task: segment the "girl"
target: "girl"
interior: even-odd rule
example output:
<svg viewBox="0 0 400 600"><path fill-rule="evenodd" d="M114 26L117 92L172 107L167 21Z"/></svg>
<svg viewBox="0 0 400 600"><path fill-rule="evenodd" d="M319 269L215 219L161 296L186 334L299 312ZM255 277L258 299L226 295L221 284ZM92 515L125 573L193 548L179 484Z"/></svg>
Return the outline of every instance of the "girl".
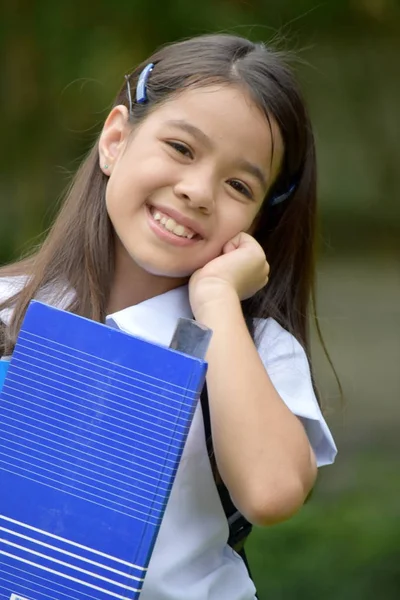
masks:
<svg viewBox="0 0 400 600"><path fill-rule="evenodd" d="M12 352L28 303L34 297L160 343L168 345L178 317L193 317L214 330L207 357L209 365L207 380L211 426L217 470L238 510L252 523L268 525L287 519L299 509L315 483L317 466L332 463L337 452L316 400L309 365L308 317L313 284L316 183L314 142L309 118L298 88L288 68L266 46L228 35L208 35L163 47L127 77L97 141L70 188L63 207L42 247L32 257L2 269L0 316L3 323L0 352L3 356ZM196 412L142 592L142 600L252 600L256 590L240 557L227 545L228 527L217 493L207 453L200 405Z"/></svg>

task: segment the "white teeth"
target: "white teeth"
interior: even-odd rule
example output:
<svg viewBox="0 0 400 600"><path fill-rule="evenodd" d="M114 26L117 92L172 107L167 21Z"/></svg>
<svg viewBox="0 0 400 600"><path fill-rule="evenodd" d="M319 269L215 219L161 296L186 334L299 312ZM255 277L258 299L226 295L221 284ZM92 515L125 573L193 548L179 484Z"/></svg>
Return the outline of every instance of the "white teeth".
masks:
<svg viewBox="0 0 400 600"><path fill-rule="evenodd" d="M175 234L179 236L183 236L185 233L185 227L181 225L177 225L173 230ZM167 227L168 229L168 224Z"/></svg>
<svg viewBox="0 0 400 600"><path fill-rule="evenodd" d="M164 215L158 211L154 211L152 214L154 220L158 222L162 225L169 231L180 237L185 237L191 240L195 236L195 232L192 231L185 228L183 225L179 224L173 219Z"/></svg>
<svg viewBox="0 0 400 600"><path fill-rule="evenodd" d="M169 218L166 222L165 224L165 228L169 231L174 231L175 234L175 227L177 227L177 225L175 221L173 219Z"/></svg>

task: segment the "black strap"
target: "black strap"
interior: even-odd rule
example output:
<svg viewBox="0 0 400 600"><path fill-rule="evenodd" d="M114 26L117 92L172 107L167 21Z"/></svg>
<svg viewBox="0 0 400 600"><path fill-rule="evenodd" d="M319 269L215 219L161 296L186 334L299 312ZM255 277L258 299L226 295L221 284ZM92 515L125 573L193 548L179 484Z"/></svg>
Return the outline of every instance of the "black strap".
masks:
<svg viewBox="0 0 400 600"><path fill-rule="evenodd" d="M219 476L218 476L215 459L212 440L210 415L207 388L205 383L201 396L201 401L207 449L216 482L216 485L229 527L229 534L228 543L239 555L242 559L247 569L250 579L253 579L245 550L244 545L252 529L252 524L245 519L233 504L228 490Z"/></svg>
<svg viewBox="0 0 400 600"><path fill-rule="evenodd" d="M241 555L248 568L248 564L244 549L244 544L253 527L237 509L232 501L228 490L222 480L218 477L215 460L212 441L210 415L207 388L205 385L201 395L201 400L206 441L207 449L210 460L216 481L217 488L220 498L229 526L229 533L228 544Z"/></svg>

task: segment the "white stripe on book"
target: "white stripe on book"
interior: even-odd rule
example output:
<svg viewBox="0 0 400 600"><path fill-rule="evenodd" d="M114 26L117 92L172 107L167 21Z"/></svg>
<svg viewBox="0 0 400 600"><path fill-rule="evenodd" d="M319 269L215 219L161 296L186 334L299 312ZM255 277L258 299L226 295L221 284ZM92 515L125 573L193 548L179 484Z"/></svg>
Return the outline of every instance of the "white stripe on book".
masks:
<svg viewBox="0 0 400 600"><path fill-rule="evenodd" d="M31 525L21 522L6 516L0 514L0 519L18 526L35 532L45 537L49 537L57 540L61 542L75 547L97 555L103 557L132 568L140 570L146 570L148 569L137 565L118 558L114 556L104 553L98 550L78 543L68 539L35 527Z"/></svg>
<svg viewBox="0 0 400 600"><path fill-rule="evenodd" d="M106 486L100 487L87 483L84 479L99 483L98 479L84 474L71 468L68 468L68 464L58 464L51 461L56 457L31 447L27 447L12 441L12 445L21 446L30 451L26 452L14 448L10 448L10 443L6 445L0 443L0 446L25 457L32 460L32 453L42 454L51 460L46 460L42 458L35 458L34 462L25 461L17 457L15 458L26 464L34 466L39 470L39 475L43 471L59 476L62 475L62 479L68 479L76 482L83 486L96 490L101 493L109 495L128 502L133 501L128 497L132 495L136 496L133 500L136 505L143 506L148 509L149 501L158 504L163 508L165 505L165 492L156 491L150 492L145 496L137 493L138 490L142 491L146 491L139 487L136 481L132 477L132 482L127 483L130 489L119 488L117 484L121 482L114 477L112 485L106 482L105 483L114 490L123 494L116 494L108 490ZM144 499L148 502L145 504L135 501L136 497ZM76 477L71 477L62 472L61 474L59 469L66 470L69 475L76 475ZM158 466L162 469L165 465L156 463L153 461L147 461ZM57 470L48 469L42 466L41 462ZM14 457L6 453L3 455L12 459ZM80 468L90 472L88 468L82 467ZM79 489L77 485L73 489ZM56 476L53 481L57 481ZM87 493L85 489L81 491ZM158 501L156 498L162 498Z"/></svg>
<svg viewBox="0 0 400 600"><path fill-rule="evenodd" d="M6 410L10 413L24 417L22 420L14 417L8 417L9 420L17 421L20 430L23 423L26 430L26 414L16 411L13 407L13 403L6 400L6 395L15 398L17 397L4 392L2 393L2 410ZM65 443L65 430L61 427L33 417L29 417L29 428L33 428L38 429L41 433L41 438L45 432L43 427L37 427L31 424L31 420L47 426L47 430L50 427L64 432L64 435L58 434L53 431L48 432L52 435L51 440L55 436L60 437ZM108 444L101 442L99 442L97 438L102 437L107 440L107 437L96 434L96 438L93 440L96 445L96 451L107 454L107 452L98 449L97 446L100 445L108 448L108 456L110 451L110 441ZM130 452L117 448L119 454L125 454L131 458L132 454L132 448L130 447ZM77 437L82 438L83 442L87 440L87 436L77 433L73 433ZM123 460L128 463L132 462L118 456L118 460ZM142 434L135 432L136 437L142 437ZM10 404L12 408L5 408L5 404ZM171 443L171 448L179 449L179 447L174 447ZM166 444L163 440L161 443Z"/></svg>
<svg viewBox="0 0 400 600"><path fill-rule="evenodd" d="M16 472L10 469L6 469L3 465L1 468L5 471L23 478L48 487L57 491L61 492L102 507L113 511L117 513L122 514L131 518L136 519L151 525L155 526L159 526L161 523L161 517L156 518L156 523L151 523L149 518L145 519L129 513L118 509L112 506L103 504L90 499L71 492L64 489L60 489L56 487L44 482L22 474L20 472ZM148 514L141 511L132 509L132 512L134 512L145 515L147 518ZM127 507L118 503L112 503L127 509L130 510L131 507ZM42 479L51 479L44 476L42 475ZM7 465L10 464L0 460L0 464L2 462ZM15 467L14 462L9 466ZM93 493L89 495L95 496Z"/></svg>
<svg viewBox="0 0 400 600"><path fill-rule="evenodd" d="M71 557L111 572L125 577L130 578L136 581L144 581L144 578L140 578L130 574L126 572L119 571L113 568L87 558L81 555L78 555L63 549L59 547L54 546L38 540L34 538L24 535L0 526L0 531L3 531L17 537L21 538L30 542Z"/></svg>
<svg viewBox="0 0 400 600"><path fill-rule="evenodd" d="M54 450L56 445L60 445L64 449L64 445L51 439L55 446L51 447L43 443L43 438L37 434L32 432L31 428L39 429L42 434L42 430L31 424L29 432L29 438L18 435L13 432L13 437L16 438L31 442L31 438L35 437L40 439L40 445L49 449ZM158 484L153 484L147 481L147 478L152 479L158 482L160 478L151 476L146 473L146 480L139 479L136 475L144 474L134 469L129 466L125 466L126 471L129 471L136 474L134 479L151 487L159 487ZM118 475L122 475L125 476L125 474L117 470L116 467L121 466L121 461L130 462L126 459L120 458L120 462L116 463L109 460L106 461L114 468L105 467L102 463L102 470L106 470ZM8 417L7 428L16 429L19 433L21 429L20 421L12 418ZM98 466L99 460L95 464L88 460L80 459L84 462ZM109 457L109 454L102 450L96 449L96 451ZM18 427L9 423L10 419L18 423ZM83 455L98 458L86 451ZM51 435L59 437L65 442L65 438L54 433ZM64 454L72 457L74 456L67 453ZM4 433L9 434L8 430ZM7 438L7 434L5 438Z"/></svg>
<svg viewBox="0 0 400 600"><path fill-rule="evenodd" d="M97 498L107 503L106 507L113 510L113 505L120 506L126 509L155 519L160 518L149 513L155 512L158 514L164 507L165 503L160 507L152 506L154 496L150 495L146 504L136 501L132 501L128 498L107 492L106 493L119 499L127 503L131 502L131 504L124 504L104 496L104 490L85 484L86 486L98 491L98 493L93 493L82 487L78 487L64 482L59 482L54 479L43 474L43 470L51 474L58 474L57 472L38 466L37 472L32 469L35 465L21 459L12 454L0 453L0 464L5 464L21 471L37 477L37 483L43 483L39 479L46 479L72 489L77 492ZM74 481L76 480L63 474L63 479L68 479ZM16 464L16 460L28 466L26 467ZM12 462L4 461L3 457L9 458ZM144 507L146 511L134 507ZM64 493L70 493L66 489ZM103 497L99 494L103 491Z"/></svg>
<svg viewBox="0 0 400 600"><path fill-rule="evenodd" d="M119 490L129 495L133 494L137 497L149 500L149 496L155 497L161 497L162 501L154 499L151 501L165 506L165 489L160 490L159 486L152 484L149 485L161 491L150 491L138 484L138 479L127 475L124 480L116 476L112 477L101 473L101 478L112 480L107 484L115 490ZM65 459L60 459L55 453L53 448L53 453L49 453L43 452L35 447L17 442L13 439L7 446L2 445L8 449L14 446L22 447L29 452L25 452L12 448L12 451L19 453L32 459L32 452L49 458L48 459L38 458L38 461L42 461L49 466L54 466L57 470L61 466L53 460L57 457L60 464ZM80 465L80 469L78 472L68 467L68 474L74 473L81 477L94 481L98 481L97 477L91 477L82 473L81 471L87 471L93 475L100 475L100 474L93 469ZM122 489L116 486L117 483L129 486L129 489ZM75 459L77 458L76 456L66 453L60 453ZM138 491L147 492L145 496L138 493ZM116 495L110 492L106 492L112 495ZM164 464L160 464L161 469ZM59 469L56 473L59 474ZM131 490L134 486L134 491Z"/></svg>
<svg viewBox="0 0 400 600"><path fill-rule="evenodd" d="M26 419L27 421L27 414L15 410L13 403L9 401L7 403L7 397L12 399L19 400L21 399L16 396L7 392L2 392L2 410L7 410L13 414L23 417L23 419L18 421L21 425L21 422L27 428ZM53 425L50 420L57 422L56 417L49 417L46 411L47 421L28 416L29 420L35 421L45 425L46 427L45 432L49 427L53 427L62 431L64 431L64 440L65 438L65 431L61 426ZM129 448L130 452L118 449L117 447L117 452L122 452L131 456L132 449L131 444L129 444L116 440L116 442ZM24 407L26 411L31 411L35 415L46 416L30 408ZM86 429L70 423L68 427L72 428L73 427L82 431L86 431ZM94 442L96 442L95 436L106 439L108 439L106 435L102 435L95 433L97 434L93 434ZM125 437L129 440L128 436L123 436L112 430L114 437ZM167 440L162 442L167 446L167 450L170 448ZM10 404L11 408L5 408L5 403ZM164 437L168 437L167 435L158 433L158 435ZM75 434L83 438L86 436L79 434ZM181 446L175 446L175 448L179 450ZM147 429L150 434L151 430ZM108 446L110 449L110 441ZM42 429L42 433L44 433L43 428ZM25 402L29 403L31 402L27 401Z"/></svg>
<svg viewBox="0 0 400 600"><path fill-rule="evenodd" d="M46 379L53 382L53 383L58 384L59 382L50 378L46 377L42 377L39 382L39 388L32 385L32 379L23 375L24 374L20 373L18 375L18 384L21 379L27 379L30 383L29 389L38 391L41 393L43 393L42 387L46 387L50 389L53 397L56 397L53 390L58 388L56 386L44 383L42 379ZM169 424L169 426L164 426L158 425L159 428L167 430L168 432L172 431L170 426L172 423L176 427L183 427L184 430L187 430L187 423L181 424L177 424L166 419L161 418L160 420ZM151 424L152 422L151 418L147 419L135 416L135 426L138 427L137 421L141 421L147 425ZM31 371L25 367L23 369L23 373L29 372L36 378L38 378L38 374L36 370ZM69 384L63 383L64 387L65 386L71 387L75 392L74 397L77 397L76 391L81 389L72 387L67 385ZM120 421L126 424L126 420L121 419L117 417L113 417L116 421ZM41 396L38 396L34 394L28 394L37 399L42 400ZM157 435L165 437L168 439L170 435L160 433ZM129 431L129 428L119 426L121 427L119 428L124 430ZM146 413L146 414L154 419L154 415L150 413ZM8 390L4 390L2 395L6 395L7 391ZM148 429L149 433L153 433L152 429ZM30 402L24 398L23 398L23 401ZM80 420L71 416L75 420ZM12 389L15 389L15 383ZM85 401L85 398L80 398L84 401ZM37 405L36 404L31 402L31 404ZM15 372L13 376L17 375ZM14 370L17 370L16 366ZM13 380L10 378L10 382Z"/></svg>
<svg viewBox="0 0 400 600"><path fill-rule="evenodd" d="M103 582L111 584L116 587L120 587L133 592L138 589L127 586L116 581L74 565L39 552L0 538L0 543L33 556L43 559L61 566L73 571L86 575L94 579L97 579ZM18 554L13 554L14 558L18 559L23 558Z"/></svg>
<svg viewBox="0 0 400 600"><path fill-rule="evenodd" d="M145 388L139 388L141 391L146 392L146 396L133 390L130 391L131 396L127 396L127 387L119 388L114 381L107 392L107 400L109 404L117 405L120 409L111 408L124 416L128 416L132 413L120 410L123 404L120 400L129 402L131 408L135 408L139 409L143 407L136 399L141 398L151 402L153 404L159 404L161 408L151 406L150 408L163 414L167 411L167 415L170 414L181 413L183 409L187 411L191 407L184 403L186 396L182 394L180 399L175 399L168 395L161 394ZM56 378L60 373L60 369L66 370L68 374L61 380L58 378L51 380L62 384L63 388L67 381L78 383L79 386L67 385L72 388L73 392L64 391L65 394L69 394L74 398L80 398L76 395L75 390L80 390L84 382L81 376L78 380L71 377L71 371L58 366L55 362L49 364L57 369L53 370L47 365L46 373L56 375ZM32 361L31 356L23 357L27 359L23 361L23 366L18 365L21 359L14 362L14 374L19 371L33 373L37 379L39 377L42 384L42 380L50 378L45 375L41 374L39 370L45 368L34 364L38 361ZM85 394L94 397L94 404L98 399L99 393L104 393L103 387L98 385L85 386ZM95 380L97 385L99 383L104 383L104 376ZM155 398L164 398L167 402L162 402ZM96 391L87 391L88 386ZM156 395L156 397L149 397L150 393ZM74 403L70 401L71 404L82 405L81 403ZM120 394L112 390L121 390ZM177 406L173 406L172 402L176 402ZM118 401L112 399L112 397L118 398ZM28 365L34 369L28 369ZM152 417L152 413L143 413L151 415Z"/></svg>
<svg viewBox="0 0 400 600"><path fill-rule="evenodd" d="M130 600L125 597L100 587L83 581L78 579L74 577L69 576L60 572L21 558L8 553L0 549L0 554L1 554L10 558L37 568L41 570L58 576L64 579L78 583L82 585L91 589L99 591L109 595L120 600ZM132 591L140 592L140 589L136 589Z"/></svg>
<svg viewBox="0 0 400 600"><path fill-rule="evenodd" d="M106 377L112 380L114 388L115 381L121 383L124 387L119 389L125 390L129 388L137 389L147 391L160 397L169 398L171 396L165 396L159 392L160 390L179 397L177 399L171 398L172 402L181 402L181 398L186 396L186 393L179 392L172 390L166 390L164 386L158 386L149 382L139 380L134 377L130 377L126 374L119 374L115 372L115 367L111 372L109 365L107 370L103 367L90 362L91 368L83 367L80 360L76 365L53 354L52 359L52 363L56 362L54 361L67 363L68 367L62 367L58 365L58 369L67 370L70 374L73 367L78 366L79 369L88 371L93 375L93 366L99 367L101 377ZM42 354L48 358L49 354L35 348L33 355L30 346L22 343L19 337L18 346L31 352L29 354L21 351L21 355L25 358L35 359L35 362L43 362L47 366L49 362L41 359L36 354ZM73 359L77 357L49 348L52 353L58 352L63 356L69 356ZM134 383L129 383L117 377L123 377L128 379L132 379ZM166 381L169 386L179 387L179 389L186 389ZM33 343L42 349L43 346L35 342ZM146 384L146 387L140 387L138 383ZM163 383L164 381L157 378L153 378ZM151 387L156 388L155 390L147 390ZM106 374L113 372L111 377ZM84 375L80 375L80 377L89 377ZM146 374L143 375L151 377Z"/></svg>
<svg viewBox="0 0 400 600"><path fill-rule="evenodd" d="M51 592L54 596L54 579L52 583L48 578L33 575L34 580L29 580L15 573L18 571L24 575L26 575L26 571L18 568L13 565L11 572L4 569L4 563L0 562L2 582L11 584L11 589L16 589L17 585L24 585L24 593L31 592L38 594L38 592L43 593L39 588L46 591L47 599L51 598L48 592ZM79 590L79 598L72 596L71 591L74 593L77 591L67 586L57 583L57 586L68 592L67 594L61 591L57 591L58 596L60 596L57 600L61 600L61 597L66 598L69 600L98 600L98 598ZM43 581L53 586L51 588L39 582ZM30 585L35 585L36 589L35 590L30 587L27 587L26 582ZM9 575L12 579L5 579L4 575ZM13 597L21 597L18 595L12 595L10 600L13 600Z"/></svg>
<svg viewBox="0 0 400 600"><path fill-rule="evenodd" d="M23 436L14 434L13 437L29 442L32 442L31 436L35 436L40 438L40 446L50 449L54 454L54 450L57 450L59 455L65 455L71 458L76 458L76 456L70 452L64 452L65 437L63 438L64 444L60 444L52 439L53 446L49 446L43 443L43 438L34 434L29 430L29 438ZM79 460L92 465L90 471L93 472L93 467L98 467L100 461L98 454L95 455L88 452L82 452L80 448ZM159 452L160 448L140 441L140 448L136 445L132 445L132 450L139 451L142 453L152 456L155 454L154 450ZM129 479L129 476L125 473L118 472L113 468L107 468L106 466L102 465L101 469L109 471L115 475L115 473L119 474ZM9 432L8 427L16 428L19 433L21 429L21 425L20 421L18 428L12 425L7 422L7 430L3 430L6 435L5 438L6 440ZM164 458L165 461L176 464L176 459ZM82 455L96 459L95 462L82 458ZM153 451L142 450L142 446L153 448ZM109 464L109 453L104 453L107 457L107 464ZM57 445L61 446L62 450L56 448ZM111 463L116 466L117 466L117 463ZM0 425L0 431L2 431L1 424ZM25 447L24 444L19 444Z"/></svg>
<svg viewBox="0 0 400 600"><path fill-rule="evenodd" d="M102 362L106 364L106 369L110 368L108 359L104 359L78 349L56 341L50 338L29 332L24 331L19 335L18 341L28 335L41 339L41 347L45 347L45 342L49 342L58 346L72 350L73 354L69 354L63 350L62 351L58 351L48 346L49 350L58 352L65 356L69 356L76 360L77 358L77 354L82 354L96 360L94 361L85 361L84 359L80 359L82 362L86 362L90 365L96 365L97 360L99 364ZM168 386L182 390L184 390L184 394L188 393L197 394L197 390L191 390L182 385L174 384L167 380L162 380L162 379L131 368L124 365L113 365L113 369L119 368L128 372L125 376L136 382L136 375L142 376L145 378L160 382ZM135 376L129 375L129 374L134 372ZM156 384L152 384L156 387L160 387ZM33 343L33 340L28 340L27 341ZM146 379L142 382L147 384ZM15 359L15 353L12 358Z"/></svg>

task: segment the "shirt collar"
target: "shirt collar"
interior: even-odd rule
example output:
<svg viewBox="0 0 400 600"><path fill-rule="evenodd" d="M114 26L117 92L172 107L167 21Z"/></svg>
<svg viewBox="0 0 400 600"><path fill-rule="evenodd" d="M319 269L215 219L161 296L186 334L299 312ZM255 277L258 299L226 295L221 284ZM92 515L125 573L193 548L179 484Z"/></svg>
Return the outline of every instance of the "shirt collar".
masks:
<svg viewBox="0 0 400 600"><path fill-rule="evenodd" d="M111 327L117 328L136 336L147 340L165 345L169 345L173 335L179 318L193 318L188 295L188 286L185 285L149 299L141 303L124 309L107 316L106 324ZM26 277L11 277L0 279L0 298L4 300L20 290L26 282ZM59 301L55 303L50 293L42 294L37 299L64 309L70 301L73 290L68 290L61 306ZM6 309L0 312L0 319L7 325L11 321L12 309Z"/></svg>
<svg viewBox="0 0 400 600"><path fill-rule="evenodd" d="M188 295L188 286L185 285L149 299L139 304L127 308L107 316L106 320L106 324L147 340L165 345L169 345L175 330L178 318L193 318Z"/></svg>

